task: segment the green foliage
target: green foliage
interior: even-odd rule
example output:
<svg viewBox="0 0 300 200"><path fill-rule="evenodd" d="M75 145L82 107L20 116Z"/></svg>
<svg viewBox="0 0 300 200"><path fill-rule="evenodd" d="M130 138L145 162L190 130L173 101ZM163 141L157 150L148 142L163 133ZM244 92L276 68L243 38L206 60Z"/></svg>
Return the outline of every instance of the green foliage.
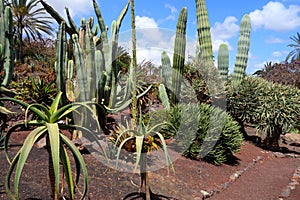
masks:
<svg viewBox="0 0 300 200"><path fill-rule="evenodd" d="M233 153L238 152L242 143L243 139L242 135L239 130L239 126L237 122L233 120L233 118L221 109L205 104L194 105L188 104L186 105L181 105L173 107L168 113L168 122L174 125L177 131L173 131L171 127L165 126L160 132L167 138L173 138L181 140L178 147L182 149L183 155L195 159L202 159L215 165L219 165L227 161L227 160Z"/></svg>
<svg viewBox="0 0 300 200"><path fill-rule="evenodd" d="M269 62L265 64L263 69L257 71L252 75L256 75L270 82L278 83L291 86L296 87L300 89L300 59L296 60L294 60L289 63L275 63Z"/></svg>
<svg viewBox="0 0 300 200"><path fill-rule="evenodd" d="M29 78L31 82L32 88L29 88L30 96L34 102L41 104L51 105L49 104L53 101L53 97L56 95L57 91L55 87L55 81L53 81L47 84L43 79L39 79L36 81L31 77L29 77Z"/></svg>
<svg viewBox="0 0 300 200"><path fill-rule="evenodd" d="M293 44L289 44L288 47L294 48L293 49L287 56L285 61L288 62L290 60L291 62L295 60L299 60L300 58L300 33L298 32L297 31L297 36L293 36L289 38L294 42Z"/></svg>
<svg viewBox="0 0 300 200"><path fill-rule="evenodd" d="M51 183L53 195L53 199L58 199L59 194L60 172L60 163L62 164L69 191L70 199L74 199L75 192L74 190L78 187L80 171L83 173L83 189L80 199L84 199L87 191L87 184L88 178L86 165L82 156L77 148L70 139L61 132L61 130L69 130L76 129L94 137L94 133L81 126L62 123L59 123L60 120L65 120L66 117L81 107L88 109L89 113L93 113L90 109L88 105L93 103L89 102L68 104L59 108L59 103L62 95L60 91L57 95L50 107L40 104L29 104L13 98L0 98L0 101L9 101L14 102L26 108L25 117L25 121L15 125L8 130L5 140L5 149L6 155L9 161L8 152L8 143L12 135L17 128L21 127L30 129L35 127L27 136L22 146L11 162L8 173L7 173L5 186L8 196L12 199L19 199L19 183L23 169L29 154L34 144L44 137L46 138L46 148L49 154L49 160L52 166L49 166L50 174L54 175L54 183ZM70 150L75 160L77 175L74 182L69 156L66 149ZM37 119L29 121L26 119L29 111L33 112ZM14 175L14 193L10 186L10 182ZM13 173L14 169L16 173Z"/></svg>
<svg viewBox="0 0 300 200"><path fill-rule="evenodd" d="M297 88L269 82L261 78L248 76L243 79L237 89L231 86L227 88L227 102L228 110L233 117L240 122L244 122L257 125L258 130L266 137L264 142L267 148L277 148L280 135L287 128L295 123L299 116L300 110L300 92Z"/></svg>
<svg viewBox="0 0 300 200"><path fill-rule="evenodd" d="M33 40L42 39L43 35L42 33L49 34L47 35L52 35L53 28L51 26L51 17L47 16L44 8L39 7L39 0L15 0L10 3L12 9L14 25L14 29L16 30L15 34L17 35L18 43L18 54L17 59L23 63L23 41L25 34L28 40L33 39Z"/></svg>

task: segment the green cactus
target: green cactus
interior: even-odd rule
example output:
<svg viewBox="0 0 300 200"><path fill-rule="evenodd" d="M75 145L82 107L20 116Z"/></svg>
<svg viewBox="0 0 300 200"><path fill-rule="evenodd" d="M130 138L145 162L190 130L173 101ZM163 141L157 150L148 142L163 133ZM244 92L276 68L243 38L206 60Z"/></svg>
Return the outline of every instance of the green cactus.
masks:
<svg viewBox="0 0 300 200"><path fill-rule="evenodd" d="M7 87L10 82L12 78L14 66L14 62L13 37L13 25L12 12L10 7L8 6L4 7L3 1L1 1L0 6L0 59L0 71L4 70L4 77L1 83L1 86L6 87Z"/></svg>
<svg viewBox="0 0 300 200"><path fill-rule="evenodd" d="M169 97L171 102L174 106L176 104L180 101L181 81L182 83L183 70L185 59L186 37L187 10L185 6L181 11L178 19L174 46L173 63L173 67L171 67L171 64L170 59L166 52L162 52L161 56L162 68L162 74L163 84L167 87L168 91L172 91L172 92Z"/></svg>
<svg viewBox="0 0 300 200"><path fill-rule="evenodd" d="M123 109L132 102L128 99L128 92L125 92L126 97L117 100L117 82L119 70L116 62L115 61L118 44L118 35L122 21L128 9L128 2L117 20L112 22L110 32L110 38L107 37L107 29L96 1L94 1L94 7L97 18L99 24L93 30L94 22L94 18L90 17L88 21L83 18L80 23L80 29L76 28L75 24L71 23L73 28L77 30L77 33L71 35L71 40L73 48L73 55L68 55L67 50L66 36L67 28L68 27L63 20L58 33L57 51L56 58L57 56L56 66L58 88L61 91L65 92L69 101L85 101L96 100L97 103L105 105L108 111L115 112L122 108ZM99 26L102 34L99 37L95 35L98 31ZM131 88L128 82L126 87L129 91ZM68 17L69 23L73 20L69 17ZM72 57L74 61L67 59ZM80 91L76 93L76 88ZM73 66L75 73L73 74Z"/></svg>
<svg viewBox="0 0 300 200"><path fill-rule="evenodd" d="M212 60L213 58L212 46L212 42L210 30L210 25L208 17L208 13L207 11L206 4L205 0L195 0L196 4L196 9L197 25L198 39L200 54L201 52L202 56L201 58L206 60L207 59Z"/></svg>
<svg viewBox="0 0 300 200"><path fill-rule="evenodd" d="M169 57L165 51L163 51L161 55L162 71L162 83L168 88L172 87L171 86L172 70L171 62Z"/></svg>
<svg viewBox="0 0 300 200"><path fill-rule="evenodd" d="M66 83L65 82L66 78L65 73L67 65L67 53L66 46L67 44L65 30L65 24L63 21L60 26L57 34L56 51L56 61L55 65L56 77L56 83L58 91L63 91L61 92L65 93L65 87Z"/></svg>
<svg viewBox="0 0 300 200"><path fill-rule="evenodd" d="M187 13L187 9L185 6L181 11L178 19L176 32L174 48L173 62L172 83L172 89L173 95L172 93L171 100L174 105L180 101L180 94L183 71L183 70L185 59L186 38L186 33Z"/></svg>
<svg viewBox="0 0 300 200"><path fill-rule="evenodd" d="M229 60L229 55L228 48L227 44L222 44L219 46L218 55L218 69L221 77L224 82L227 81L228 77Z"/></svg>
<svg viewBox="0 0 300 200"><path fill-rule="evenodd" d="M236 85L244 78L247 65L249 48L250 46L250 37L251 25L251 21L249 15L245 14L247 15L244 15L241 21L240 28L240 33L238 41L238 51L236 56L236 60L234 69L233 80L233 84Z"/></svg>

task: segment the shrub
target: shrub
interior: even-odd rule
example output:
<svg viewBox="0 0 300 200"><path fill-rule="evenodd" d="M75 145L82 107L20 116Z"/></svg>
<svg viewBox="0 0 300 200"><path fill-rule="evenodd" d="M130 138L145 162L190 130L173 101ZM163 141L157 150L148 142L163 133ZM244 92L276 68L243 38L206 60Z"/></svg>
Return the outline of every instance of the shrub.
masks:
<svg viewBox="0 0 300 200"><path fill-rule="evenodd" d="M243 123L251 123L256 125L259 132L265 136L264 143L267 148L278 148L279 146L278 141L281 134L288 128L296 122L299 115L300 103L299 105L300 97L300 90L290 86L269 82L261 78L248 76L242 81L240 85L235 88L229 86L227 89L227 101L228 110L233 117L242 124Z"/></svg>
<svg viewBox="0 0 300 200"><path fill-rule="evenodd" d="M161 131L166 138L172 138L178 142L177 150L180 149L184 156L194 159L202 159L210 163L217 165L219 165L227 161L232 154L239 151L243 140L242 134L240 133L238 124L233 118L220 108L214 107L204 103L197 105L179 105L172 108L168 113L168 122L174 125L177 131L172 131L172 127L165 126Z"/></svg>
<svg viewBox="0 0 300 200"><path fill-rule="evenodd" d="M290 63L272 63L270 62L265 65L263 70L258 70L255 74L261 77L270 82L277 83L281 83L281 84L294 86L298 88L300 88L300 60L298 59L299 60L295 60Z"/></svg>

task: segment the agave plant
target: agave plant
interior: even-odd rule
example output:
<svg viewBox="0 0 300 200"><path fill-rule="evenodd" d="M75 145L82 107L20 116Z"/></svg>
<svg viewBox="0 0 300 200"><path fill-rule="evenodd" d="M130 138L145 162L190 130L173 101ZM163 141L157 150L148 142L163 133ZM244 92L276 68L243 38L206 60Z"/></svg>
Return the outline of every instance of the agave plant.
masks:
<svg viewBox="0 0 300 200"><path fill-rule="evenodd" d="M81 126L62 123L59 122L78 109L84 107L92 113L93 112L89 105L91 102L67 104L59 108L59 104L62 94L60 91L53 101L50 107L40 104L28 104L19 100L11 98L0 98L0 101L12 101L26 108L25 116L25 120L23 123L17 124L9 129L5 137L4 146L7 158L10 164L9 170L6 177L6 192L11 199L19 199L19 184L22 171L29 154L34 144L42 138L46 137L46 146L49 156L49 173L54 200L59 199L60 167L60 161L64 171L69 192L69 198L74 200L75 190L79 182L80 170L82 170L83 178L83 189L80 194L82 200L85 196L87 191L87 184L88 178L87 169L83 158L78 149L68 137L60 131L63 130L77 129L87 134L94 136L93 132ZM11 162L9 159L8 154L8 143L11 136L18 127L26 127L24 128L37 127L31 131L26 138L22 146ZM69 156L67 152L67 147L74 157L76 168L76 181L73 181L73 175ZM37 120L26 120L29 110L37 116ZM13 177L13 172L15 169L15 173L13 183L14 187L14 191L11 190L10 182Z"/></svg>
<svg viewBox="0 0 300 200"><path fill-rule="evenodd" d="M159 133L159 129L167 123L165 122L161 123L157 123L152 126L150 122L146 124L144 123L143 118L140 110L139 123L137 124L131 121L132 122L127 122L126 125L120 125L111 132L112 134L111 140L117 148L116 161L116 169L117 169L122 149L135 153L135 163L133 171L134 174L137 173L138 167L139 166L140 179L139 194L141 193L141 190L144 184L145 186L146 200L150 200L152 193L150 188L149 179L149 172L147 169L147 154L153 151L158 150L161 148L163 149L166 163L166 167L167 166L171 167L174 171L172 163L167 151L167 145L165 140L161 133ZM171 124L168 125L172 126Z"/></svg>

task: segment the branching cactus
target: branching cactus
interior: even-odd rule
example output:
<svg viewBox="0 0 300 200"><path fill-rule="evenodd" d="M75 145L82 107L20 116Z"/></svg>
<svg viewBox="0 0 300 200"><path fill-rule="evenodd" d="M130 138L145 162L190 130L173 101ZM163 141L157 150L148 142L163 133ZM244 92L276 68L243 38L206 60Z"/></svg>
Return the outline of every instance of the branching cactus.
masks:
<svg viewBox="0 0 300 200"><path fill-rule="evenodd" d="M107 29L96 1L93 1L96 15L99 24L93 28L94 24L94 18L90 17L89 20L82 19L78 29L68 14L68 20L71 26L67 26L65 20L61 23L58 35L57 51L56 58L57 56L56 66L58 89L66 93L67 98L71 101L88 101L92 100L104 105L109 111L114 112L127 107L131 102L126 91L125 92L125 97L117 100L118 88L117 83L119 72L118 66L116 62L116 57L118 46L118 36L121 24L122 21L128 9L129 3L127 3L117 20L114 20L111 24L110 33L108 34ZM71 36L73 47L73 55L67 55L66 38L67 27L74 27L71 29L76 30ZM129 81L126 86L126 90L131 90ZM97 36L99 26L101 31L100 36ZM68 57L73 57L74 60L68 60ZM76 93L76 88L80 91ZM109 34L111 38L107 38Z"/></svg>
<svg viewBox="0 0 300 200"><path fill-rule="evenodd" d="M218 69L221 77L224 82L226 82L228 78L229 60L229 55L228 48L227 44L222 44L219 46L218 55Z"/></svg>
<svg viewBox="0 0 300 200"><path fill-rule="evenodd" d="M212 46L212 42L210 30L210 25L208 17L208 12L206 6L206 1L204 0L195 0L196 4L196 10L197 24L198 40L199 46L199 50L202 55L201 59L207 59L212 60L213 58ZM200 52L196 52L196 56L197 58L197 54Z"/></svg>
<svg viewBox="0 0 300 200"><path fill-rule="evenodd" d="M250 46L250 37L251 25L251 21L249 15L245 14L247 15L244 15L241 21L240 29L240 33L238 41L238 51L236 56L236 60L234 69L233 80L233 84L236 85L244 78L247 65L249 48Z"/></svg>
<svg viewBox="0 0 300 200"><path fill-rule="evenodd" d="M3 69L4 71L4 75L3 79L1 83L1 86L7 87L10 82L12 78L14 66L14 61L13 40L13 24L11 8L8 6L4 7L3 1L1 0L0 7L0 73Z"/></svg>

